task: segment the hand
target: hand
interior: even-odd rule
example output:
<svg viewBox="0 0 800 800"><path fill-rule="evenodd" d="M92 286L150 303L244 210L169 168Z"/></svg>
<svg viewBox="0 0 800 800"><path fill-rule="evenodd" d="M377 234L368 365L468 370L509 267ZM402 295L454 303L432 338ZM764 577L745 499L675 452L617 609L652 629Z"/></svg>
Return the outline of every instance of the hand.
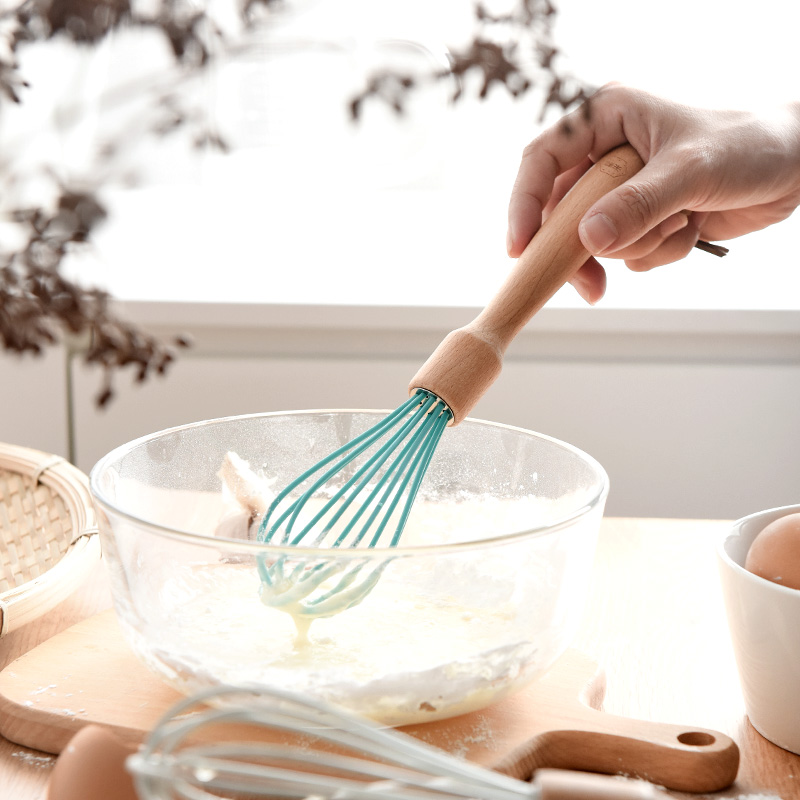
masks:
<svg viewBox="0 0 800 800"><path fill-rule="evenodd" d="M591 255L624 259L630 270L644 271L684 258L700 238L712 241L732 238L760 229L787 218L800 203L800 102L761 115L749 112L700 109L678 104L642 91L612 84L602 88L584 105L541 134L525 148L509 204L508 254L517 258L551 210L592 163L613 148L628 141L645 161L645 167L625 184L604 196L586 213L579 226L580 239ZM606 282L605 269L591 257L571 281L583 298L593 304L603 296Z"/></svg>

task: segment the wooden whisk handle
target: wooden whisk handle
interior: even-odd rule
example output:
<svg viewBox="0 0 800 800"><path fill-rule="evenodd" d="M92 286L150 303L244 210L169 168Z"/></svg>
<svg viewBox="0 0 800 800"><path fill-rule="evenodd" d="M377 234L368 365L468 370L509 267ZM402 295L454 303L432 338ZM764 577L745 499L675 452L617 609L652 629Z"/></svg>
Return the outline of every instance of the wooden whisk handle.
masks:
<svg viewBox="0 0 800 800"><path fill-rule="evenodd" d="M411 380L409 391L425 387L447 403L453 413L453 425L463 420L500 374L504 354L511 341L557 290L573 276L589 256L578 235L578 224L588 209L601 197L624 182L641 169L643 161L630 145L623 145L609 152L588 170L559 203L523 252L498 292L482 312L469 324L450 333Z"/></svg>

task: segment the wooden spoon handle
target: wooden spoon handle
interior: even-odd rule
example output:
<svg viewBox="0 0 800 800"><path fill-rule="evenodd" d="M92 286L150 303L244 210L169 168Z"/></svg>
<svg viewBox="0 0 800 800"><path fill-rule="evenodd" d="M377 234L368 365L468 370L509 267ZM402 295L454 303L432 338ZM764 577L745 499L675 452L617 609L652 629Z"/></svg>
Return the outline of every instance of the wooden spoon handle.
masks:
<svg viewBox="0 0 800 800"><path fill-rule="evenodd" d="M450 333L412 379L409 389L426 388L447 402L454 416L453 425L463 420L499 375L505 350L516 335L561 286L571 278L589 256L578 235L578 225L585 212L601 197L624 182L641 169L643 162L631 145L623 145L608 153L589 169L560 202L528 245L496 295L476 319L464 327Z"/></svg>

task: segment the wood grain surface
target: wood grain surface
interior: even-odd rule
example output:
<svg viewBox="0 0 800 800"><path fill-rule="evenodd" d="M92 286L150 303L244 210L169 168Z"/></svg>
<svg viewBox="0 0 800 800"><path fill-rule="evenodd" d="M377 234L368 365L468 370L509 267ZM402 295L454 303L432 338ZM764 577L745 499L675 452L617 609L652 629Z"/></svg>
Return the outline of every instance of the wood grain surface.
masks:
<svg viewBox="0 0 800 800"><path fill-rule="evenodd" d="M595 663L583 653L570 648L541 679L483 709L452 718L406 726L401 730L443 750L526 781L541 767L627 775L649 781L668 788L694 792L727 789L737 774L739 755L735 742L719 731L619 717L600 710L606 684ZM0 672L0 733L12 742L48 753L62 753L82 726L99 725L113 733L120 742L137 746L182 697L135 659L122 633L112 610L85 619L38 646ZM299 744L284 732L264 730L263 740ZM243 738L252 739L253 731L242 731Z"/></svg>
<svg viewBox="0 0 800 800"><path fill-rule="evenodd" d="M707 521L611 519L603 521L589 604L575 647L602 665L608 681L603 709L608 713L638 719L722 731L739 744L741 759L737 780L728 790L708 796L739 798L756 795L784 800L800 800L800 758L771 744L757 734L746 719L724 615L713 547L727 529L727 522ZM0 668L57 632L110 606L110 595L103 566L86 586L47 617L4 638L0 655ZM47 780L55 758L0 739L0 797L16 800L45 800ZM668 796L685 797L699 796L669 791Z"/></svg>

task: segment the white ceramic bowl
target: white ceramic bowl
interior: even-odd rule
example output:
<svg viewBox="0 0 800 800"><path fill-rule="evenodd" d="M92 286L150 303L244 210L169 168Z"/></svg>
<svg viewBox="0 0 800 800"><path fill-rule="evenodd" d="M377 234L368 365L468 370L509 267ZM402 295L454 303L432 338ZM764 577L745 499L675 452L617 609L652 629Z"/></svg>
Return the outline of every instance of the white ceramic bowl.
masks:
<svg viewBox="0 0 800 800"><path fill-rule="evenodd" d="M758 732L773 743L789 751L800 754L800 591L771 582L748 571L744 566L749 548L759 532L776 519L800 511L800 505L772 509L753 514L737 521L730 532L720 544L717 552L723 593L734 651L749 719Z"/></svg>
<svg viewBox="0 0 800 800"><path fill-rule="evenodd" d="M267 414L208 421L157 433L118 448L100 461L91 473L91 487L99 513L104 556L110 569L115 606L123 631L137 654L157 673L186 693L222 683L276 685L304 692L392 725L426 721L475 710L528 683L549 668L569 644L580 620L608 484L606 473L596 461L568 444L522 429L472 420L444 432L398 548L355 549L269 545L219 534L224 499L218 472L227 452L234 451L279 487L383 417L386 412L312 411ZM290 616L260 601L259 563L280 560L287 572L364 561L387 565L375 587L358 606L312 624L308 644L299 647Z"/></svg>

